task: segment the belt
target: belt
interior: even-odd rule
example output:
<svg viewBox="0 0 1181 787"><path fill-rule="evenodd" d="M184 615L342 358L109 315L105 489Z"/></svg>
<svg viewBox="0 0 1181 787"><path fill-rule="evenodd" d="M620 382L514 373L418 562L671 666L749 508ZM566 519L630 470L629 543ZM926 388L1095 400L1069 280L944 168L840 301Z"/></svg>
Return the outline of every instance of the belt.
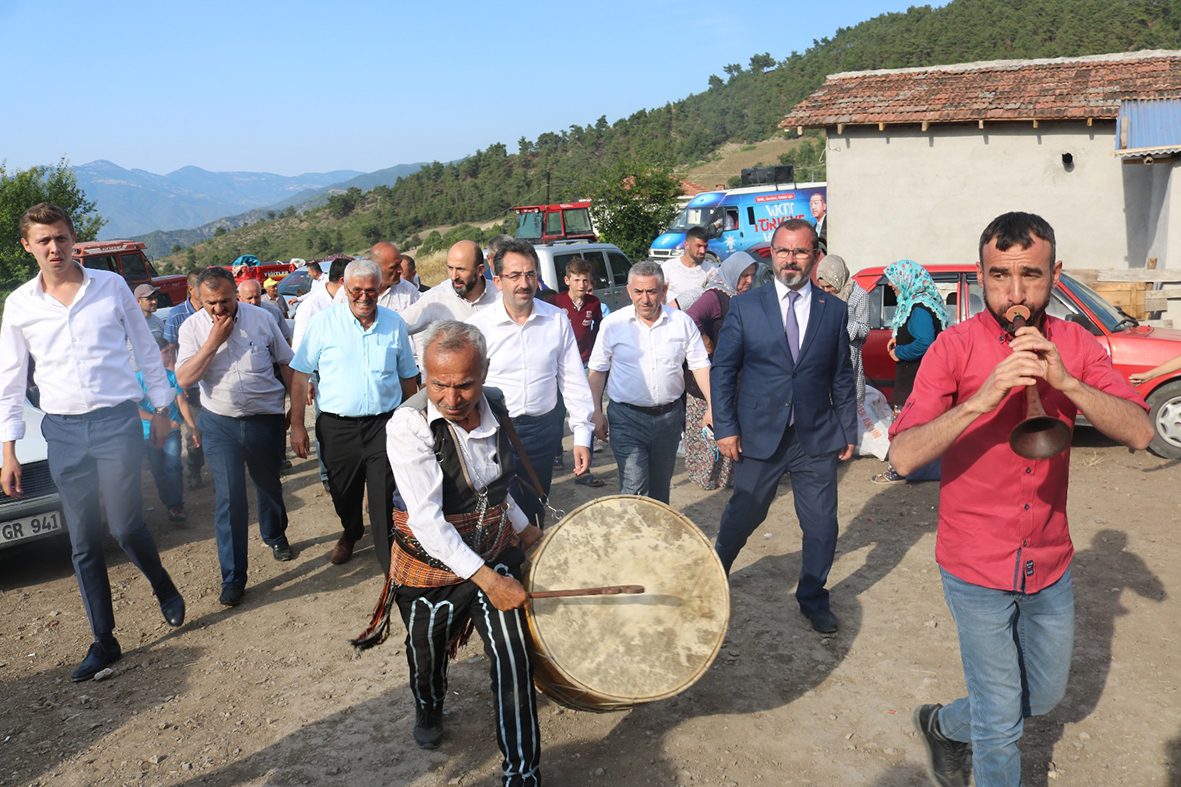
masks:
<svg viewBox="0 0 1181 787"><path fill-rule="evenodd" d="M666 414L670 412L683 401L679 398L663 405L651 406L641 406L621 401L611 400L613 404L619 404L651 416L658 416Z"/></svg>
<svg viewBox="0 0 1181 787"><path fill-rule="evenodd" d="M119 404L105 407L81 414L59 414L45 413L56 418L67 420L83 421L100 420L105 418L136 413L136 402L130 400Z"/></svg>
<svg viewBox="0 0 1181 787"><path fill-rule="evenodd" d="M390 416L393 411L390 411L376 414L359 416L348 416L335 414L325 411L321 411L320 415L329 417L335 419L355 422L366 421L371 419Z"/></svg>

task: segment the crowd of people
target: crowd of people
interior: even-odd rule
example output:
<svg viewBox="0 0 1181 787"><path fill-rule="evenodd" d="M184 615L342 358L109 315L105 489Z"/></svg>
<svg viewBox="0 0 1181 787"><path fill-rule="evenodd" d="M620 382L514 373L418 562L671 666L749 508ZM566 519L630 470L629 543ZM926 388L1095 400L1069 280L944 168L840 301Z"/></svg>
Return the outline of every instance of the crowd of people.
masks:
<svg viewBox="0 0 1181 787"><path fill-rule="evenodd" d="M539 785L541 743L529 659L522 564L546 527L555 466L561 466L564 428L573 433L572 475L583 484L603 486L591 473L595 437L609 445L618 467L618 491L668 502L679 448L692 482L707 490L731 488L714 549L727 573L789 476L802 539L796 603L813 630L830 636L840 629L826 586L838 536L838 465L852 457L858 434L856 406L864 397L860 352L869 331L867 298L840 257L825 254L816 225L793 218L772 233L770 267L739 251L715 266L706 260L707 233L690 229L681 258L635 264L628 273L629 306L610 311L593 295L593 269L579 257L564 269L566 289L548 302L539 297L539 261L532 244L498 235L487 248L461 240L447 252L447 280L429 289L417 282L412 260L391 243L377 243L362 259L334 258L327 273L309 263L312 286L287 329L290 311L273 280L238 282L226 267L190 272L188 298L161 322L150 285L131 292L117 275L82 267L71 258L74 225L62 209L42 203L21 216L21 241L38 262L38 274L8 298L0 334L0 430L5 494L20 496L20 466L12 446L23 434L21 406L31 363L40 392L51 475L60 490L78 581L95 640L71 679L85 681L120 658L103 549L100 487L110 533L149 580L168 624L184 625L185 599L166 571L143 517L140 469L145 456L171 521L185 522L184 487L200 487L204 464L212 476L222 605L245 602L250 531L246 476L255 486L260 537L278 561L294 560L281 479L287 445L301 459L315 452L342 531L329 562L348 563L369 522L374 554L387 582L370 627L354 643L368 648L388 636L395 603L406 629L406 659L416 710L414 740L425 749L442 744L448 653L474 626L490 660L504 785ZM1119 442L1142 449L1153 436L1143 404L1084 330L1043 313L1058 272L1052 228L1036 215L1012 213L997 218L981 235L979 274L988 309L953 327L927 272L911 261L897 261L885 272L898 297L891 350L898 368L888 483L943 457L938 554L948 604L959 627L968 698L916 708L914 718L938 784L964 784L972 753L977 784L1017 784L1022 718L1051 709L1063 697L1073 633L1065 458L1024 461L1002 442L1020 412L1014 390L1037 384L1048 409L1072 425L1077 412ZM1033 313L1027 325L1015 331L1005 314L1016 303ZM997 500L998 480L1015 493Z"/></svg>

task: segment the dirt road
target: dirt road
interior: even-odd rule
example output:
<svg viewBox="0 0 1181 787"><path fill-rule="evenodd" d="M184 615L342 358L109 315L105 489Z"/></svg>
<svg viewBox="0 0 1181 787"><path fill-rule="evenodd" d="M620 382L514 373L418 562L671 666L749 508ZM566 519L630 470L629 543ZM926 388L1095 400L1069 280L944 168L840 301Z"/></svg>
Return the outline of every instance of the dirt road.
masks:
<svg viewBox="0 0 1181 787"><path fill-rule="evenodd" d="M170 571L188 600L188 623L175 632L164 624L145 580L112 544L108 554L123 658L108 681L73 685L68 678L91 638L67 553L46 543L0 552L0 785L496 785L499 771L484 658L477 644L469 644L452 667L446 742L435 753L418 750L411 738L413 711L399 626L388 643L356 659L346 639L363 629L382 584L367 535L353 561L340 568L327 563L339 527L311 462L299 462L285 480L296 560L278 564L253 533L247 602L233 610L220 607L210 485L189 494L187 528L171 526L145 474L148 517ZM573 712L542 699L543 771L548 785L911 785L924 783L920 748L910 728L910 709L919 702L948 701L964 691L954 626L945 607L934 557L937 485L878 487L867 481L882 463L862 458L842 468L839 551L829 584L842 631L830 639L813 633L791 599L800 548L789 483L738 562L732 580L732 614L728 640L709 675L676 699L605 716ZM1068 697L1050 716L1030 721L1022 746L1025 783L1032 785L1181 785L1181 699L1178 695L1181 564L1178 464L1112 446L1091 430L1080 430L1073 449L1070 516L1077 553L1074 564L1078 633ZM681 474L674 479L673 502L713 537L727 494L701 493ZM567 511L597 494L559 475L554 500ZM609 451L595 457L610 491L618 484Z"/></svg>

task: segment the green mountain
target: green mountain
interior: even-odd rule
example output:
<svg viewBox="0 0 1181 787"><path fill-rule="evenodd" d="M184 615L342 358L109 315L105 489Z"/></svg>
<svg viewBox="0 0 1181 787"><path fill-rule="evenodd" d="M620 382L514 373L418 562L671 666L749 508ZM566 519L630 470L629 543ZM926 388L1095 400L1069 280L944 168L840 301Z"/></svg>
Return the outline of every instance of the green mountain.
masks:
<svg viewBox="0 0 1181 787"><path fill-rule="evenodd" d="M531 140L520 138L512 151L499 142L451 164L431 163L392 185L332 197L323 209L229 233L197 246L182 259L169 260L176 265L223 263L244 252L276 257L309 256L350 248L361 248L379 238L402 240L430 226L500 219L515 205L542 202L549 180L553 200L576 198L581 184L617 160L653 163L675 169L706 159L726 142L754 142L771 137L790 108L821 84L828 74L844 71L921 66L983 60L1087 55L1111 52L1181 48L1181 0L954 0L940 9L917 5L902 13L884 14L815 42L804 52L754 54L747 63L725 66L725 79L711 75L703 92L609 123L605 117ZM266 255L248 246L261 243Z"/></svg>

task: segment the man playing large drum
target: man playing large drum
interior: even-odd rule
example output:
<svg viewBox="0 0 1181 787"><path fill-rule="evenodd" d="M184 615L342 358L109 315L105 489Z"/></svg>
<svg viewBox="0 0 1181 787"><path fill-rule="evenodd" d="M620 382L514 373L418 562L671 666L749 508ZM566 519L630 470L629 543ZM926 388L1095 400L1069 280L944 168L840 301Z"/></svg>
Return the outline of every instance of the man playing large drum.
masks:
<svg viewBox="0 0 1181 787"><path fill-rule="evenodd" d="M424 334L424 389L400 406L387 424L387 452L406 510L395 511L388 593L392 592L407 628L406 649L417 712L414 738L422 748L437 748L443 737L442 721L449 657L473 626L483 639L491 671L499 745L503 756L503 785L517 787L540 786L540 739L530 659L526 646L525 592L519 580L525 552L543 533L529 522L508 491L515 470L508 438L501 425L510 423L502 393L483 386L488 367L486 342L476 326L448 320L438 322ZM368 634L357 643L372 644L378 614Z"/></svg>

